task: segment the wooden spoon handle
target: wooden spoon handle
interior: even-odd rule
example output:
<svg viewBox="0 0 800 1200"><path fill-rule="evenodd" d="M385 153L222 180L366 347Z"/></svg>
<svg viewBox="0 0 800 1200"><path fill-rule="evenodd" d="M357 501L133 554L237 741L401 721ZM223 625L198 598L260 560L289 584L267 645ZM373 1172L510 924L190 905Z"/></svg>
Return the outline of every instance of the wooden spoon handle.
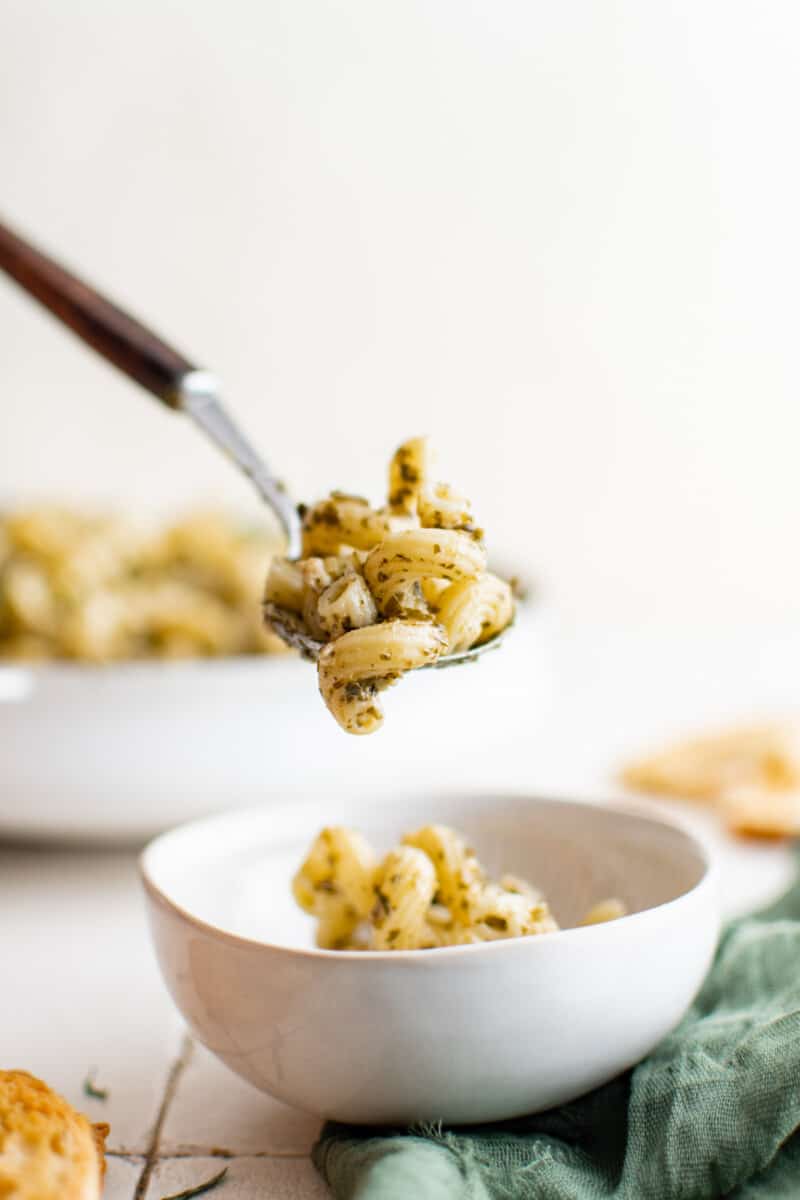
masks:
<svg viewBox="0 0 800 1200"><path fill-rule="evenodd" d="M0 222L0 267L24 289L102 356L169 406L180 408L179 387L182 377L195 368L189 360L169 346L144 325L126 313Z"/></svg>

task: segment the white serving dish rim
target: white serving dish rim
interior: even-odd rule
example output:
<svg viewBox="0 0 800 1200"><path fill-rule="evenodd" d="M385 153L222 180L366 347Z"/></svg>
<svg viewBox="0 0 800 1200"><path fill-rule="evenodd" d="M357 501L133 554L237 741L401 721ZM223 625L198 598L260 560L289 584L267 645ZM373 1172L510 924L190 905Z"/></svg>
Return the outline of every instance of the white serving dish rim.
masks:
<svg viewBox="0 0 800 1200"><path fill-rule="evenodd" d="M151 898L200 931L239 947L262 950L305 959L363 963L368 970L369 963L425 964L430 968L460 955L498 953L526 944L533 953L533 947L549 943L554 938L574 940L606 935L622 924L628 929L631 922L642 923L667 909L688 904L702 894L716 888L717 868L704 845L682 825L628 809L623 804L532 796L523 792L504 791L497 801L527 801L533 804L561 805L605 811L681 835L700 862L703 872L695 884L672 899L611 921L559 930L543 935L493 940L488 942L414 950L337 950L287 945L234 933L195 915L167 895L152 877L150 861L164 842L193 830L218 824L246 823L255 816L274 818L290 805L272 806L268 809L253 807L191 820L156 836L141 852L138 862L140 879ZM315 809L319 801L299 801L291 804L293 810ZM475 803L482 797L464 796L464 800Z"/></svg>

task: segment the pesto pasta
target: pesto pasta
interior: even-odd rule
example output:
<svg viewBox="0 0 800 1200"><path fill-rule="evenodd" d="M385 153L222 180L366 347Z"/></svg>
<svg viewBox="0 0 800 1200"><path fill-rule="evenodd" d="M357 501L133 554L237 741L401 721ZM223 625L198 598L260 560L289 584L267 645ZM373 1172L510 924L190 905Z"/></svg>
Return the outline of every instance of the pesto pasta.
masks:
<svg viewBox="0 0 800 1200"><path fill-rule="evenodd" d="M116 516L101 515L48 505L0 514L0 659L47 661L57 659L99 663L134 659L240 655L284 651L282 642L262 626L257 601L266 568L276 543L264 533L242 528L218 512L198 512L155 530ZM288 567L281 576L280 569L273 578L286 605L301 604L302 582Z"/></svg>
<svg viewBox="0 0 800 1200"><path fill-rule="evenodd" d="M380 728L384 717L377 696L409 670L435 663L441 656L474 648L499 634L513 619L514 604L510 585L488 571L482 532L474 523L468 501L449 486L431 478L431 455L426 438L413 438L399 447L390 463L387 505L375 509L364 498L337 491L303 511L303 558L296 560L273 558L266 581L264 612L268 626L317 662L319 688L324 701L341 727L350 734L369 734Z"/></svg>
<svg viewBox="0 0 800 1200"><path fill-rule="evenodd" d="M316 944L325 950L420 950L555 933L559 927L545 899L527 882L506 874L497 882L490 880L473 851L456 831L444 825L428 825L407 835L381 860L360 833L340 827L326 828L319 834L293 880L293 895L301 908L317 919ZM593 906L580 923L586 925L618 919L627 911L618 899L607 899Z"/></svg>

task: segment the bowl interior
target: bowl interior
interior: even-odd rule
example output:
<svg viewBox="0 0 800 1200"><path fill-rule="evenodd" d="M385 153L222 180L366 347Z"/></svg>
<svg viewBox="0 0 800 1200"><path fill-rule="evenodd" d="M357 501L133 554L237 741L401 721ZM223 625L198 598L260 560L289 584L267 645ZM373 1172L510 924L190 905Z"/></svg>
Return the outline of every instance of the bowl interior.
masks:
<svg viewBox="0 0 800 1200"><path fill-rule="evenodd" d="M633 813L588 804L499 796L417 798L383 811L362 801L308 802L230 814L193 823L157 838L143 854L143 873L154 887L191 917L224 932L268 944L303 949L313 948L314 922L297 908L290 892L291 879L317 832L327 823L359 828L381 852L397 842L403 833L430 822L449 824L465 834L493 877L509 872L527 879L544 892L562 929L574 926L595 902L614 896L623 901L631 914L661 905L688 892L702 880L708 868L703 851L690 836L678 828Z"/></svg>

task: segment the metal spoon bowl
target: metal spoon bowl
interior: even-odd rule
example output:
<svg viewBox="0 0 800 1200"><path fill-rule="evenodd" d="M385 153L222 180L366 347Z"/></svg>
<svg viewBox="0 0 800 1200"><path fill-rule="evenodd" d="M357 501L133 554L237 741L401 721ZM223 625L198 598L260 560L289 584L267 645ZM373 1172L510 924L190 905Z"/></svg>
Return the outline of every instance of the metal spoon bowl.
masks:
<svg viewBox="0 0 800 1200"><path fill-rule="evenodd" d="M304 630L300 618L287 610L267 602L263 606L265 620L286 645L297 650L304 659L316 662L325 643L315 640ZM483 654L500 647L506 635L516 621L512 616L511 622L500 632L479 645L444 656L435 661L414 669L417 670L438 669L475 661Z"/></svg>

